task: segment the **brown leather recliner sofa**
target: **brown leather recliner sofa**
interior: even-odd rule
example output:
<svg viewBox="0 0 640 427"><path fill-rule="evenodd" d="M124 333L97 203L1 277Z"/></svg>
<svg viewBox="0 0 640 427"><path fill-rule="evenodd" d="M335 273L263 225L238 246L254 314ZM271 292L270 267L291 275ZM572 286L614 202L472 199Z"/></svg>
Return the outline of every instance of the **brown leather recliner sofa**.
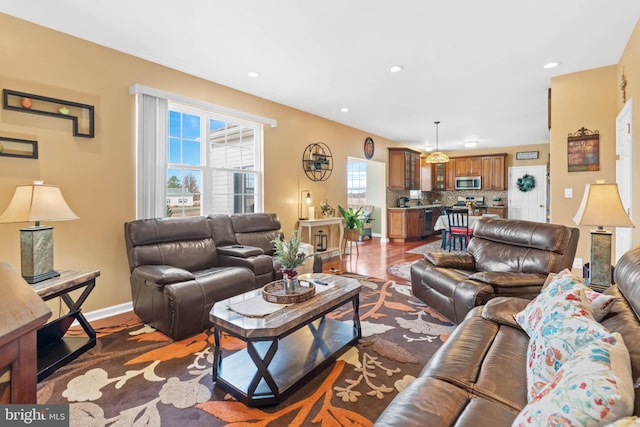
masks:
<svg viewBox="0 0 640 427"><path fill-rule="evenodd" d="M579 236L579 229L556 224L550 224L519 220L481 218L474 230L474 234L465 252L428 253L422 260L415 261L411 267L411 282L414 295L455 323L460 323L472 308L484 304L492 298L499 296L517 296L531 299L538 294L549 273L557 273L566 268L571 269L575 255Z"/></svg>
<svg viewBox="0 0 640 427"><path fill-rule="evenodd" d="M274 257L272 241L282 235L280 220L275 213L253 213L251 214L217 215L179 218L142 219L125 223L125 240L130 272L130 281L134 312L144 321L176 340L198 333L209 327L209 312L215 302L262 286L278 278L279 269Z"/></svg>
<svg viewBox="0 0 640 427"><path fill-rule="evenodd" d="M499 297L491 300L485 305L473 309L426 365L420 375L396 396L374 424L375 427L392 426L412 427L449 426L497 427L510 426L527 403L526 355L529 344L529 337L514 320L514 315L524 309L530 300L516 297ZM630 354L632 379L634 384L640 384L640 248L636 247L620 258L615 269L615 283L603 292L616 297L611 310L600 322L608 331L620 333ZM640 416L640 388L635 386L634 415Z"/></svg>

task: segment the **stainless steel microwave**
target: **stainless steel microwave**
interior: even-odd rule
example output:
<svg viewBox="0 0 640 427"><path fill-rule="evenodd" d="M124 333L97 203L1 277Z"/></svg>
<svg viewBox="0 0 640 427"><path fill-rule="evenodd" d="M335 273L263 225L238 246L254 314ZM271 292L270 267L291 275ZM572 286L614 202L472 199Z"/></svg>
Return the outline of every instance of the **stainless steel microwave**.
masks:
<svg viewBox="0 0 640 427"><path fill-rule="evenodd" d="M481 176L468 176L464 177L455 177L455 190L481 189Z"/></svg>

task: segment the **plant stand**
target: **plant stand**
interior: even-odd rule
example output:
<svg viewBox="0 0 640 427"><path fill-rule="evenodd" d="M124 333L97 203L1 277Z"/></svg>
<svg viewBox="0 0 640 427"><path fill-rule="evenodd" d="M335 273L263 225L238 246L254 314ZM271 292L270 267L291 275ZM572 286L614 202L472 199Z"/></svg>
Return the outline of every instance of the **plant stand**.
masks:
<svg viewBox="0 0 640 427"><path fill-rule="evenodd" d="M359 251L358 242L360 239L360 229L347 229L344 231L344 235L342 243L342 251L345 255L347 252L347 244L349 248L349 255L351 256L352 252L351 247L354 242L356 249L358 257L359 255Z"/></svg>

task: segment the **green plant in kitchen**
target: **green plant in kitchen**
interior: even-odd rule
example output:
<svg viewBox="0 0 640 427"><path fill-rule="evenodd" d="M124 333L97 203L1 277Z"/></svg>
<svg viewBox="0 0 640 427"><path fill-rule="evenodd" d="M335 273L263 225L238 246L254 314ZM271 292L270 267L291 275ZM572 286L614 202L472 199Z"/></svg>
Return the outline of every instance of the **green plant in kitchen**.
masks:
<svg viewBox="0 0 640 427"><path fill-rule="evenodd" d="M341 215L345 221L345 227L347 230L352 229L363 230L363 225L361 219L362 211L362 207L355 210L352 208L348 208L346 211L342 206L338 205L338 209Z"/></svg>

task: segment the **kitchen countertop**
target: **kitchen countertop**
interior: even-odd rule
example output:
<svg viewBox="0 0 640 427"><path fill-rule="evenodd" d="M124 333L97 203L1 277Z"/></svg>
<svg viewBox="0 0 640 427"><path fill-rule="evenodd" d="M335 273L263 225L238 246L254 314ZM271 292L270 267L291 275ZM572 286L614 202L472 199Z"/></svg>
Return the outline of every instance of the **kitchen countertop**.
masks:
<svg viewBox="0 0 640 427"><path fill-rule="evenodd" d="M440 207L443 205L412 205L414 206L402 207L390 207L387 209L399 209L403 210L408 209L427 209Z"/></svg>
<svg viewBox="0 0 640 427"><path fill-rule="evenodd" d="M417 205L405 207L389 207L386 209L396 209L400 210L413 209L437 208L445 206L440 204L441 205ZM493 205L486 205L487 207L492 208L507 208L506 204L501 206ZM465 207L463 206L455 206L459 208Z"/></svg>

